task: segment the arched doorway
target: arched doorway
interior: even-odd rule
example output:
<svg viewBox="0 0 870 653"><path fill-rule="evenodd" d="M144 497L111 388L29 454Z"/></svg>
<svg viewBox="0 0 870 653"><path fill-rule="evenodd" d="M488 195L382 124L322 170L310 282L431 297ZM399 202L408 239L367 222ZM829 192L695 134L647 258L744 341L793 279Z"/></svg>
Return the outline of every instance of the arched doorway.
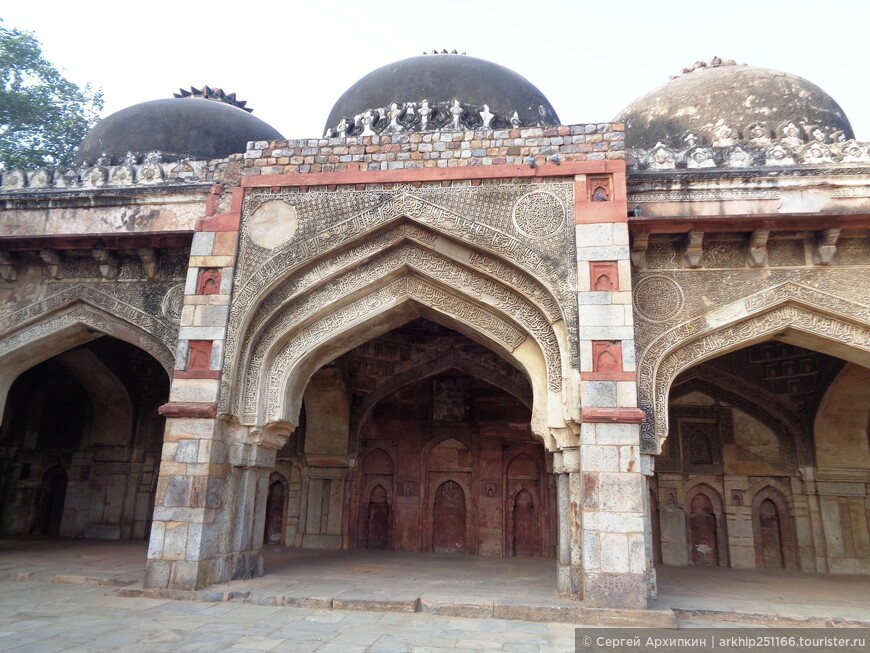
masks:
<svg viewBox="0 0 870 653"><path fill-rule="evenodd" d="M146 352L126 342L109 337L103 337L60 353L26 370L11 383L0 429L0 479L2 502L0 506L0 534L38 534L107 539L140 539L148 536L163 438L164 419L157 414L157 409L168 397L169 381L163 366Z"/></svg>
<svg viewBox="0 0 870 653"><path fill-rule="evenodd" d="M712 556L700 556L696 546L713 548L712 536L715 525L719 563L739 568L794 569L840 573L870 573L870 553L863 544L870 536L864 510L867 495L866 484L857 480L870 474L870 449L866 436L870 414L870 369L827 354L780 341L768 340L727 353L689 368L676 378L670 392L668 436L657 459L655 485L659 492L675 493L686 511L685 530L665 512L661 512L664 564L711 564ZM704 499L682 493L700 482L713 490ZM666 542L686 542L687 555L682 559Z"/></svg>
<svg viewBox="0 0 870 653"><path fill-rule="evenodd" d="M477 342L442 325L419 318L346 352L314 375L305 395L305 441L299 456L301 480L291 482L289 514L299 514L302 546L337 549L336 538L347 548L383 548L399 551L460 551L487 556L554 556L556 520L547 518L555 502L555 484L546 483L546 454L542 442L531 434L531 388L523 373ZM349 427L342 406L349 406ZM315 407L320 412L315 420L310 413ZM343 458L350 461L346 467L338 464Z"/></svg>
<svg viewBox="0 0 870 653"><path fill-rule="evenodd" d="M366 547L372 549L388 549L390 536L390 508L387 498L387 492L383 486L377 485L371 492L366 512Z"/></svg>
<svg viewBox="0 0 870 653"><path fill-rule="evenodd" d="M394 494L394 462L385 449L378 448L367 454L361 466L361 494L358 512L357 548L384 549L391 549L392 535L392 498Z"/></svg>
<svg viewBox="0 0 870 653"><path fill-rule="evenodd" d="M510 460L505 473L505 483L509 497L504 509L506 521L505 532L507 536L506 549L509 555L524 557L538 557L542 555L541 520L542 473L541 466L543 462L541 456L533 457L535 452L520 452Z"/></svg>
<svg viewBox="0 0 870 653"><path fill-rule="evenodd" d="M516 496L512 513L512 547L513 555L529 557L535 556L538 552L537 537L539 530L536 509L532 495L526 490L521 490Z"/></svg>
<svg viewBox="0 0 870 653"><path fill-rule="evenodd" d="M756 562L757 568L774 569L793 569L798 568L793 516L788 501L782 491L768 484L755 493L751 503Z"/></svg>
<svg viewBox="0 0 870 653"><path fill-rule="evenodd" d="M770 499L764 499L759 506L759 525L761 549L761 560L763 568L785 568L783 548L782 526L777 505Z"/></svg>

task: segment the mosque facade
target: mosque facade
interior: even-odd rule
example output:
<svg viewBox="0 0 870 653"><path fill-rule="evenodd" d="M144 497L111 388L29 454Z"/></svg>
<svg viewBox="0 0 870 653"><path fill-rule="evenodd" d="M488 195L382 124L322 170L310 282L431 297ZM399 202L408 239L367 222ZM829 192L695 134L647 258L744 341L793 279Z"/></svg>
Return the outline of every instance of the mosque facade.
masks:
<svg viewBox="0 0 870 653"><path fill-rule="evenodd" d="M564 125L539 89L509 69L465 55L432 53L376 69L339 97L320 138L288 140L219 88L192 89L175 98L142 103L103 119L83 141L72 169L0 171L0 534L147 540L146 587L188 590L264 574L263 546L552 558L559 592L592 607L644 608L655 595L656 565L689 565L849 574L870 574L870 144L856 139L842 109L816 85L791 75L717 60L697 65L638 99L609 123Z"/></svg>

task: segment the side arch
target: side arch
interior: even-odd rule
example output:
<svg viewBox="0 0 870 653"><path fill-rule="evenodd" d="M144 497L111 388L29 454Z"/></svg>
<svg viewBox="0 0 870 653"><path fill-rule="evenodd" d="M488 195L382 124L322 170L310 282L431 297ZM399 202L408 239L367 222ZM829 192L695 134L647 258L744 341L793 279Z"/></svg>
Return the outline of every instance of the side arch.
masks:
<svg viewBox="0 0 870 653"><path fill-rule="evenodd" d="M37 364L80 345L103 336L108 335L136 346L150 354L157 360L170 376L174 365L174 354L164 342L140 327L105 311L83 300L77 300L0 337L0 420L2 420L6 399L10 386L19 375Z"/></svg>
<svg viewBox="0 0 870 653"><path fill-rule="evenodd" d="M642 428L642 450L646 453L658 453L668 431L668 397L672 383L681 372L704 361L765 340L774 339L833 355L870 368L870 316L864 323L859 319L870 312L866 307L793 283L788 283L718 309L668 331L651 343L642 354L638 363L639 405L648 414Z"/></svg>

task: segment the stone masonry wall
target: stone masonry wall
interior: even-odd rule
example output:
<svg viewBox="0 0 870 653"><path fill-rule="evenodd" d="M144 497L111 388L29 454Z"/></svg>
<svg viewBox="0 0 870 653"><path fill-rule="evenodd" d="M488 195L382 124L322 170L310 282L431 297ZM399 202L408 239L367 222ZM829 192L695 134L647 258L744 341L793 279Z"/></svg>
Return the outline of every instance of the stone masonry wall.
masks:
<svg viewBox="0 0 870 653"><path fill-rule="evenodd" d="M600 123L563 126L487 131L404 133L376 136L309 139L252 143L244 155L243 175L263 175L296 173L343 172L519 164L556 164L554 157L560 161L591 161L624 158L624 131L621 123Z"/></svg>

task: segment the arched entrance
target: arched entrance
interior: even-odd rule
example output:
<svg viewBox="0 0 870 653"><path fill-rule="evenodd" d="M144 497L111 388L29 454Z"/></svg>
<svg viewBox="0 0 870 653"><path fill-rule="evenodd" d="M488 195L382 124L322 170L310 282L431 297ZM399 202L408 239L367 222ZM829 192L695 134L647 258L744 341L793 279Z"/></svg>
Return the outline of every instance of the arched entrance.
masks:
<svg viewBox="0 0 870 653"><path fill-rule="evenodd" d="M673 518L662 519L663 560L665 564L727 565L740 568L775 569L861 573L870 573L870 552L859 542L870 541L870 529L862 512L867 492L865 479L870 478L870 453L866 433L870 419L870 370L822 352L779 341L767 340L712 358L687 369L676 378L670 390L668 433L656 462L655 489L681 498L686 511L685 532ZM684 558L668 543L685 542L689 552ZM691 489L700 482L707 489L699 494Z"/></svg>
<svg viewBox="0 0 870 653"><path fill-rule="evenodd" d="M361 466L361 502L358 509L357 548L386 549L390 548L392 537L392 508L394 492L394 462L384 449L377 448L366 455Z"/></svg>
<svg viewBox="0 0 870 653"><path fill-rule="evenodd" d="M366 518L365 531L367 548L376 549L388 549L390 536L390 507L387 496L387 492L383 486L379 485L372 490L366 509Z"/></svg>
<svg viewBox="0 0 870 653"><path fill-rule="evenodd" d="M522 490L516 495L512 515L512 527L510 532L513 556L535 556L538 550L537 539L539 528L536 509L532 495L526 490Z"/></svg>
<svg viewBox="0 0 870 653"><path fill-rule="evenodd" d="M777 505L770 499L765 499L759 504L758 514L761 563L764 568L785 568L784 558L782 524Z"/></svg>
<svg viewBox="0 0 870 653"><path fill-rule="evenodd" d="M148 535L162 443L164 420L157 413L157 407L168 399L169 382L162 364L134 345L106 336L58 354L21 373L10 386L0 432L0 467L3 471L0 512L0 532L7 534L35 534L112 539L141 539Z"/></svg>

